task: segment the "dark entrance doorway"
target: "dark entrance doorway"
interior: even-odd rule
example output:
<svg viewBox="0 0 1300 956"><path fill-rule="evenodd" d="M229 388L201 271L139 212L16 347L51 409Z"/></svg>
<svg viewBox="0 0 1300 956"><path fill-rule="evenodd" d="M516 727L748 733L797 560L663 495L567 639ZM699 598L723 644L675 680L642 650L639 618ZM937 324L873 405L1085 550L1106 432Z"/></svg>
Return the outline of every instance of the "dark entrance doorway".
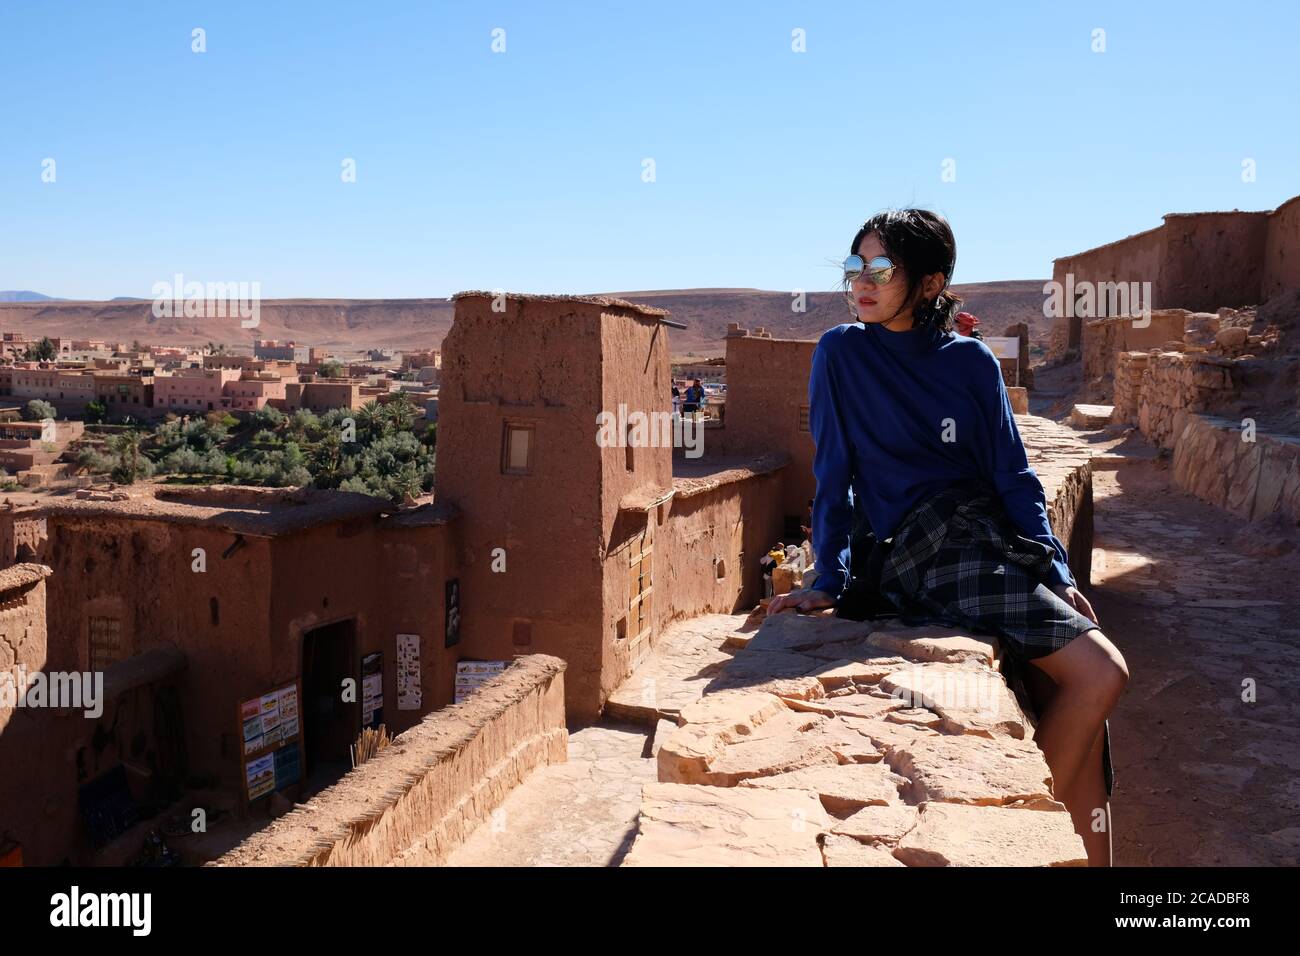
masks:
<svg viewBox="0 0 1300 956"><path fill-rule="evenodd" d="M350 768L350 747L359 732L360 712L359 708L360 686L355 686L354 701L344 702L344 679L357 680L355 653L356 635L355 620L348 619L320 627L304 633L302 656L303 695L305 707L303 731L307 775L316 776L318 770L340 776Z"/></svg>

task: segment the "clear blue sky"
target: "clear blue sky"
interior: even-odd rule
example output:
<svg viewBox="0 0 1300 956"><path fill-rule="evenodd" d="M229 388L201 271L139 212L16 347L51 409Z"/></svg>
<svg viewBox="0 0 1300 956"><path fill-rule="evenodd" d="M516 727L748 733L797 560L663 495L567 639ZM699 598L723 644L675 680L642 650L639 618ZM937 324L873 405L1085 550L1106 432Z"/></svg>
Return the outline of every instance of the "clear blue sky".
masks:
<svg viewBox="0 0 1300 956"><path fill-rule="evenodd" d="M865 216L885 206L921 204L948 215L959 239L957 282L1050 276L1050 260L1157 225L1165 211L1271 208L1300 191L1300 14L1294 1L1256 2L710 3L241 2L0 0L0 289L30 289L73 299L141 295L177 272L201 281L260 281L264 297L440 297L465 288L576 292L695 287L832 288L836 260ZM207 53L191 53L192 28L206 29ZM806 30L807 53L791 53L792 29ZM343 159L356 159L357 183L340 181ZM1241 182L1242 159L1257 161L1257 182ZM655 159L657 182L641 182L643 158ZM491 52L494 27L506 30L506 53ZM40 182L44 159L55 159L57 182ZM955 159L956 182L940 181L944 159ZM1096 27L1106 30L1106 52L1091 52Z"/></svg>

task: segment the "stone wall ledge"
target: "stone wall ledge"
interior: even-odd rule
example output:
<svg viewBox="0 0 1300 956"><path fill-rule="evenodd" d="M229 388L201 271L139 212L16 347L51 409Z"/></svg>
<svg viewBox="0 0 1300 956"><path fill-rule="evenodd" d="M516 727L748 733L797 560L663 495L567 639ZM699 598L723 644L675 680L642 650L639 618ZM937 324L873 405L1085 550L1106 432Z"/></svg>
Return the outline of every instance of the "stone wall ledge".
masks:
<svg viewBox="0 0 1300 956"><path fill-rule="evenodd" d="M1176 486L1202 500L1239 517L1255 522L1279 514L1300 523L1300 437L1257 431L1249 442L1240 421L1181 410L1174 417L1171 431L1173 442L1172 475Z"/></svg>
<svg viewBox="0 0 1300 956"><path fill-rule="evenodd" d="M957 629L841 620L832 615L783 613L766 620L699 700L682 708L673 726L656 735L658 782L645 786L637 833L623 866L780 866L1085 865L1087 855L1063 805L1053 799L1051 773L1033 738L1033 725L999 671L996 640Z"/></svg>

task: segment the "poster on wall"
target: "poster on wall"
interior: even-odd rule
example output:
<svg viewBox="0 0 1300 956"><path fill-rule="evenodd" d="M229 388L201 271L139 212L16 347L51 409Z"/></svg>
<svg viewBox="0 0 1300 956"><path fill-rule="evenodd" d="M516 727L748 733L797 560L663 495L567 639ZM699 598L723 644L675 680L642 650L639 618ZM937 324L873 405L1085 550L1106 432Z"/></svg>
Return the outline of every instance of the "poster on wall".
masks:
<svg viewBox="0 0 1300 956"><path fill-rule="evenodd" d="M246 702L241 705L241 718L244 747L244 754L247 755L263 748L263 733L261 717L260 699Z"/></svg>
<svg viewBox="0 0 1300 956"><path fill-rule="evenodd" d="M270 753L249 762L246 767L246 780L248 796L250 801L270 793L275 789L275 780L274 753Z"/></svg>
<svg viewBox="0 0 1300 956"><path fill-rule="evenodd" d="M397 705L399 710L419 710L421 706L420 641L419 635L411 634L398 634L396 638L397 648Z"/></svg>
<svg viewBox="0 0 1300 956"><path fill-rule="evenodd" d="M377 652L363 657L361 665L362 707L361 726L377 729L382 721L383 696L382 691L382 652Z"/></svg>
<svg viewBox="0 0 1300 956"><path fill-rule="evenodd" d="M459 584L458 579L450 579L446 582L445 591L445 606L446 610L445 631L446 637L444 646L449 647L459 643L459 626L460 622L459 599Z"/></svg>
<svg viewBox="0 0 1300 956"><path fill-rule="evenodd" d="M481 685L494 677L512 663L511 661L461 661L457 664L455 681L454 702L459 703L475 692Z"/></svg>
<svg viewBox="0 0 1300 956"><path fill-rule="evenodd" d="M239 703L238 710L243 746L241 760L245 781L245 796L248 804L302 779L300 685L296 682Z"/></svg>

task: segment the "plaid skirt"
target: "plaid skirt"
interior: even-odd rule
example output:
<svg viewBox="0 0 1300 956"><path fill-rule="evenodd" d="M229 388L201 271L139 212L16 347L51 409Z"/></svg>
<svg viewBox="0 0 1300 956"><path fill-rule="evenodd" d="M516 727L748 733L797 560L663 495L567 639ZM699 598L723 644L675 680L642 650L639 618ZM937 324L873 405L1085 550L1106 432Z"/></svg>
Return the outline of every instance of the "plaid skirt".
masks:
<svg viewBox="0 0 1300 956"><path fill-rule="evenodd" d="M1004 668L1010 677L1029 661L1052 653L1097 625L1072 607L1046 584L1056 553L1051 546L1021 535L1005 512L999 495L985 481L967 480L953 485L912 509L887 542L879 542L870 534L856 536L852 546L853 576L836 610L838 616L860 619L896 615L904 624L940 624L998 637L1004 650ZM1108 720L1103 724L1103 767L1108 795L1113 792L1114 780Z"/></svg>

